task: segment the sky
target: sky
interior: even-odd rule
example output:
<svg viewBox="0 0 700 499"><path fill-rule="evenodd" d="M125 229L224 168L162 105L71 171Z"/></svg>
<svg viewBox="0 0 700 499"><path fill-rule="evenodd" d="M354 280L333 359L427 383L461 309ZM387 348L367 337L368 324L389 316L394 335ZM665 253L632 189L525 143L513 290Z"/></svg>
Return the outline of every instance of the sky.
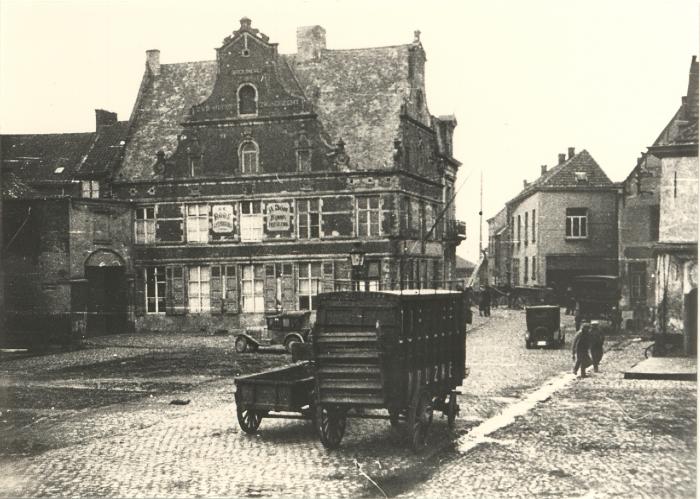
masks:
<svg viewBox="0 0 700 499"><path fill-rule="evenodd" d="M0 0L0 133L49 133L93 131L95 107L117 112L121 120L129 118L144 70L146 49L160 49L162 63L215 59L215 48L239 26L239 18L246 16L285 53L296 52L296 27L317 24L325 27L328 49L357 48L411 43L414 30L419 30L426 55L426 100L432 115L455 114L454 156L462 163L458 177L457 217L467 222L467 240L459 246L457 254L476 262L479 254L480 179L483 174L483 246L488 245L486 219L496 214L522 187L523 181L536 179L543 164L554 166L558 155L571 147L588 150L613 181L622 181L635 165L636 158L652 143L676 111L686 90L691 57L698 52L700 13L697 0L567 0L423 0L299 0L235 1L88 0L58 1Z"/></svg>

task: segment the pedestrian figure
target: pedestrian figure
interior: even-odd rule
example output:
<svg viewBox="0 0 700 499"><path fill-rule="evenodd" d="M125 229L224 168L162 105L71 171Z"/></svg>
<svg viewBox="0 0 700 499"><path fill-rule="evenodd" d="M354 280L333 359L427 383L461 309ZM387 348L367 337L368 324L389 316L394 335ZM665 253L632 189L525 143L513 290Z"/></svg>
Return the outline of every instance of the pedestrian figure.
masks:
<svg viewBox="0 0 700 499"><path fill-rule="evenodd" d="M571 286L567 286L565 293L566 315L570 315L574 314L576 302L573 292L573 288Z"/></svg>
<svg viewBox="0 0 700 499"><path fill-rule="evenodd" d="M490 313L491 301L490 293L488 287L484 287L481 292L479 310L480 308L480 315L482 314L487 317L490 317Z"/></svg>
<svg viewBox="0 0 700 499"><path fill-rule="evenodd" d="M584 379L586 375L585 371L587 367L591 365L591 359L589 353L591 341L590 325L586 323L582 325L581 330L576 335L573 341L572 350L572 358L575 362L573 372L575 375L580 368L580 377Z"/></svg>
<svg viewBox="0 0 700 499"><path fill-rule="evenodd" d="M591 330L590 351L594 372L599 372L599 365L603 355L604 336L600 330L598 321L593 321L591 324Z"/></svg>

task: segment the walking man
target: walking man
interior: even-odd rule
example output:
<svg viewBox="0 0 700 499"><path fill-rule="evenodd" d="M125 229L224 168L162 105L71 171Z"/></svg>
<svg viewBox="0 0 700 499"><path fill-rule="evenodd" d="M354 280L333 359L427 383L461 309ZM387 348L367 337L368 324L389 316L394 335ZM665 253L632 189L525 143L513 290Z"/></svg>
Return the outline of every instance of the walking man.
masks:
<svg viewBox="0 0 700 499"><path fill-rule="evenodd" d="M589 353L591 342L590 324L584 323L579 331L574 338L572 348L572 358L575 362L573 372L575 375L580 368L580 377L585 379L586 375L585 371L587 367L591 365L591 358Z"/></svg>
<svg viewBox="0 0 700 499"><path fill-rule="evenodd" d="M590 346L590 353L594 372L599 372L599 364L603 356L604 335L600 329L598 321L591 321Z"/></svg>

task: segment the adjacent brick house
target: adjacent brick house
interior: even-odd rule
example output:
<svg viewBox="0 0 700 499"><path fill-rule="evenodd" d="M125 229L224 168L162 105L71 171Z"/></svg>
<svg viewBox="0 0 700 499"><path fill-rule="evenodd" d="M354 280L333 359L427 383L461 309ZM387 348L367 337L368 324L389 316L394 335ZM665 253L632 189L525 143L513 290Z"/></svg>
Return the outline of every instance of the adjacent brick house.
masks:
<svg viewBox="0 0 700 499"><path fill-rule="evenodd" d="M506 230L493 223L494 230L510 242L505 268L499 272L503 275L510 275L510 285L515 286L546 286L554 288L561 297L576 275L595 274L617 275L617 189L586 149L576 154L574 148L569 148L568 155L560 153L557 165L550 170L542 165L540 177L530 183L524 182L524 188L518 195L506 203ZM494 254L503 250L495 247Z"/></svg>
<svg viewBox="0 0 700 499"><path fill-rule="evenodd" d="M161 64L159 51L148 51L146 69L130 122L124 159L113 177L112 196L134 203L134 300L137 328L170 330L203 327L233 328L260 321L264 312L277 309L314 310L317 293L354 287L370 290L441 286L455 279L455 248L465 236L464 226L454 219L454 180L460 163L452 157L452 133L457 121L452 116L436 117L429 113L425 97L424 74L425 54L417 32L411 44L367 49L327 50L324 29L319 26L298 28L297 54L279 54L277 45L243 18L238 29L224 40L213 61ZM366 256L364 266L352 272L348 255L357 245Z"/></svg>
<svg viewBox="0 0 700 499"><path fill-rule="evenodd" d="M131 257L132 210L128 203L109 199L109 179L116 162L121 159L127 125L117 121L115 114L97 110L97 129L94 133L23 135L1 135L3 188L2 197L2 325L4 342L23 345L51 342L65 342L84 334L99 334L129 330L133 323L129 309L129 282L133 280Z"/></svg>
<svg viewBox="0 0 700 499"><path fill-rule="evenodd" d="M691 63L687 96L683 97L681 107L670 125L654 146L649 148L649 153L661 159L661 170L659 190L660 216L658 241L654 246L656 282L655 301L657 310L656 325L658 331L670 334L683 334L684 344L687 353L695 354L697 349L697 326L698 200L698 63L694 56Z"/></svg>

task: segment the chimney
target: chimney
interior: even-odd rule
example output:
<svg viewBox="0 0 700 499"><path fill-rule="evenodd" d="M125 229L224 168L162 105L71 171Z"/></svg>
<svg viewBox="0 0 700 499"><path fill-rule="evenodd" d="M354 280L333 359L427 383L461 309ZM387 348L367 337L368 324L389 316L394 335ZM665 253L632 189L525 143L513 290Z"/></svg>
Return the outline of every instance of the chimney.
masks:
<svg viewBox="0 0 700 499"><path fill-rule="evenodd" d="M544 175L547 171L547 165L545 164L546 165L541 165L541 175Z"/></svg>
<svg viewBox="0 0 700 499"><path fill-rule="evenodd" d="M150 71L153 76L159 76L160 72L160 50L156 49L146 50L147 56L147 67Z"/></svg>
<svg viewBox="0 0 700 499"><path fill-rule="evenodd" d="M558 156L558 163L559 165L563 164L566 160L566 154L562 153L561 152Z"/></svg>
<svg viewBox="0 0 700 499"><path fill-rule="evenodd" d="M570 159L574 157L575 153L575 148L573 147L568 147L568 159Z"/></svg>
<svg viewBox="0 0 700 499"><path fill-rule="evenodd" d="M326 32L323 27L316 25L314 26L305 26L297 28L297 60L302 61L309 61L320 60L322 51L326 49Z"/></svg>
<svg viewBox="0 0 700 499"><path fill-rule="evenodd" d="M95 109L96 127L97 132L102 126L111 125L117 123L117 113L112 112L100 109Z"/></svg>

